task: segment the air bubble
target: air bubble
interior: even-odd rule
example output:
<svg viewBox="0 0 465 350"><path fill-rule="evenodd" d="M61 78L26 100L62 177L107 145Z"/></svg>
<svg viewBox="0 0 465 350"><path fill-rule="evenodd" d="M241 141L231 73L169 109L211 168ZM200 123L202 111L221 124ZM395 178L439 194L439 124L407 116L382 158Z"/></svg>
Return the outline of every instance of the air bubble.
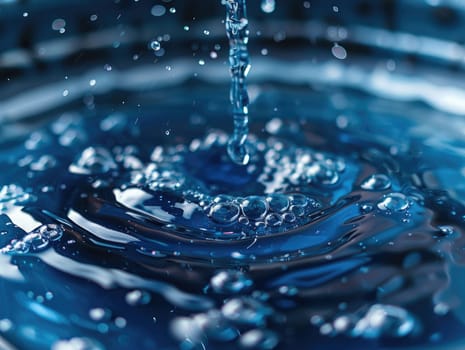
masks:
<svg viewBox="0 0 465 350"><path fill-rule="evenodd" d="M220 203L213 205L210 211L210 215L212 219L216 222L220 224L229 224L234 222L239 217L240 213L240 209L238 205L228 202L230 203Z"/></svg>
<svg viewBox="0 0 465 350"><path fill-rule="evenodd" d="M268 205L266 201L262 198L258 196L249 196L243 200L241 204L242 210L245 216L251 220L258 220L264 218L268 210Z"/></svg>

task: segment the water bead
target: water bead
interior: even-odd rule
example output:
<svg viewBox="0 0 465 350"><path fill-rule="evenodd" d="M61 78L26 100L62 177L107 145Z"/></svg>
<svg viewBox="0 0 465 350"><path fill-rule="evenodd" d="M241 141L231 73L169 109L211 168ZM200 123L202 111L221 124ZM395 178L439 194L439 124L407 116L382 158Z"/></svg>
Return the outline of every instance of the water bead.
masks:
<svg viewBox="0 0 465 350"><path fill-rule="evenodd" d="M400 212L404 211L409 208L410 204L408 198L404 194L400 193L390 193L382 198L377 204L378 209L383 211L396 212Z"/></svg>
<svg viewBox="0 0 465 350"><path fill-rule="evenodd" d="M241 211L239 206L236 204L230 202L228 203L219 203L212 206L209 214L212 219L216 222L220 224L230 224L234 222L239 216Z"/></svg>
<svg viewBox="0 0 465 350"><path fill-rule="evenodd" d="M382 191L390 188L391 186L391 182L390 178L386 175L382 174L374 174L364 180L360 186L362 189L372 191Z"/></svg>
<svg viewBox="0 0 465 350"><path fill-rule="evenodd" d="M251 287L253 283L251 279L246 276L243 272L235 270L224 270L220 271L213 276L210 282L211 287L216 293L225 294L232 294L239 293Z"/></svg>
<svg viewBox="0 0 465 350"><path fill-rule="evenodd" d="M246 145L240 142L235 138L233 138L228 144L228 149L227 147L228 154L233 161L237 164L242 165L246 165L248 164L250 159L250 155L247 149Z"/></svg>
<svg viewBox="0 0 465 350"><path fill-rule="evenodd" d="M264 218L268 210L268 205L266 201L262 197L256 196L249 196L242 201L241 205L242 211L246 217L252 220L258 220Z"/></svg>

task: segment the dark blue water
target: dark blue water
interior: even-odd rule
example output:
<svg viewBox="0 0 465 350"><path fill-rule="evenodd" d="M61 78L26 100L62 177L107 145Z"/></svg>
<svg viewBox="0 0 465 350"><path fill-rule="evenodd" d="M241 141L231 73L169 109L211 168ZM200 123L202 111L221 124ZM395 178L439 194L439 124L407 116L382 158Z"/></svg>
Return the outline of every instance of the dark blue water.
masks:
<svg viewBox="0 0 465 350"><path fill-rule="evenodd" d="M441 189L447 186L459 192L461 178L449 176L446 167L463 162L461 154L431 143L437 133L414 134L416 116L429 112L427 107L400 102L386 129L384 114L373 112L370 121L360 116L366 105L380 102L378 98L348 91L343 94L353 102L346 109L349 119L333 118L333 108L321 92L297 89L286 92L271 86L256 97L250 139L254 146L249 166L235 165L226 152L228 137L216 115L227 114L228 103L218 86L192 82L189 95L176 88L169 89L169 99L153 108L122 107L116 112L103 101L94 109L76 108L20 139L3 145L0 160L2 167L1 291L4 299L0 313L0 329L3 338L17 349L144 349L237 348L286 349L316 346L321 349L347 349L438 348L461 341L462 318L461 313L464 208L461 202ZM398 117L406 111L410 110L410 117ZM280 112L272 112L276 102Z"/></svg>
<svg viewBox="0 0 465 350"><path fill-rule="evenodd" d="M110 7L117 19L117 40L107 33L79 42L67 40L66 33L73 33L72 20L55 17L51 28L63 41L45 43L43 62L31 54L32 64L16 75L14 70L2 72L13 85L2 90L0 138L0 349L184 349L351 349L463 349L464 309L465 150L464 90L457 67L441 67L458 48L449 42L362 28L355 29L351 50L343 40L346 28L327 27L331 47L308 47L301 43L302 27L289 25L287 31L277 31L252 46L254 68L247 94L244 81L249 69L244 1L230 1L226 23L232 48L228 53L222 22L220 38L201 25L202 44L195 43L186 51L173 49L170 35L159 33L137 46L138 35L146 31L128 26L125 16L143 17L129 5ZM410 52L411 44L421 52L417 60L382 58L360 48L363 43L394 52ZM178 10L158 5L145 12L161 21ZM179 31L183 37L196 30L191 15ZM272 14L280 2L261 1L261 11ZM309 23L314 42L321 33L321 23ZM12 54L11 66L28 56L23 51ZM84 21L99 24L103 14L93 14ZM60 66L54 61L61 54L73 64ZM305 1L298 11L322 9ZM232 65L232 88L228 80L227 54ZM103 50L89 55L89 42ZM230 125L232 101L236 132ZM336 17L343 5L329 9ZM253 28L256 41L263 34ZM247 125L249 96L251 121Z"/></svg>

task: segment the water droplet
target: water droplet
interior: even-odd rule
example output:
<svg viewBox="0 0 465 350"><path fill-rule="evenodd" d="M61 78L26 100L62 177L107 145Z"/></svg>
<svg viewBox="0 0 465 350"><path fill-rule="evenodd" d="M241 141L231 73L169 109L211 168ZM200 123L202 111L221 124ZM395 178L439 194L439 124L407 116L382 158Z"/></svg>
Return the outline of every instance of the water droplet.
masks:
<svg viewBox="0 0 465 350"><path fill-rule="evenodd" d="M338 59L342 60L346 59L347 55L347 53L346 49L342 46L336 43L332 48L331 51L334 57L335 57Z"/></svg>
<svg viewBox="0 0 465 350"><path fill-rule="evenodd" d="M400 212L404 211L409 208L410 205L408 200L406 196L401 193L391 193L385 196L384 196L382 200L377 203L377 207L381 210L383 211L396 212Z"/></svg>
<svg viewBox="0 0 465 350"><path fill-rule="evenodd" d="M386 175L382 174L374 174L364 180L360 186L362 189L372 191L382 191L390 188L391 186L391 182L390 178Z"/></svg>

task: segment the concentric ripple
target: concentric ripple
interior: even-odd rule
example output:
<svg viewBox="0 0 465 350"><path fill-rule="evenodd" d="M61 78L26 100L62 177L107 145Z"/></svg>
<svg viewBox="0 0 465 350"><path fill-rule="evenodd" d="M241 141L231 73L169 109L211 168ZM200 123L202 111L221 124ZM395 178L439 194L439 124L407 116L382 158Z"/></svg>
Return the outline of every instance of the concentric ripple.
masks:
<svg viewBox="0 0 465 350"><path fill-rule="evenodd" d="M297 346L289 335L296 333L303 343L310 344L316 339L326 349L332 349L340 338L360 346L373 339L410 339L418 343L429 341L424 335L438 326L435 320L453 322L448 316L451 306L436 294L448 284L443 255L436 252L461 238L460 226L453 219L436 222L437 213L454 211L457 218L463 215L459 206L442 194L423 190L422 176L403 171L402 158L395 158L380 147L358 147L352 136L344 138L350 143L351 152L329 147L316 147L297 135L295 126L275 119L258 129L268 131L250 136L250 163L244 167L231 162L227 152L228 134L215 129L203 135L150 143L140 140L137 131L111 127L101 120L72 119L68 114L26 141L28 148L34 139L35 151L19 148L22 176L11 175L12 181L0 189L2 230L0 236L0 258L5 266L0 277L16 295L13 308L2 311L13 339L22 339L28 320L16 310L27 310L38 320L47 319L43 330L52 334L45 342L48 347L91 346L98 349L123 347L120 335L126 336L142 349L163 348L201 349L207 342L212 349L284 349ZM72 132L83 136L63 143L63 136ZM18 292L17 283L27 283L28 292ZM47 150L60 149L50 163ZM143 338L140 332L148 334L155 327L156 336ZM118 122L131 125L126 116L118 116ZM32 178L33 189L20 180ZM309 130L303 126L297 133L304 136ZM46 291L41 287L43 278L48 278ZM334 135L325 135L329 143Z"/></svg>

